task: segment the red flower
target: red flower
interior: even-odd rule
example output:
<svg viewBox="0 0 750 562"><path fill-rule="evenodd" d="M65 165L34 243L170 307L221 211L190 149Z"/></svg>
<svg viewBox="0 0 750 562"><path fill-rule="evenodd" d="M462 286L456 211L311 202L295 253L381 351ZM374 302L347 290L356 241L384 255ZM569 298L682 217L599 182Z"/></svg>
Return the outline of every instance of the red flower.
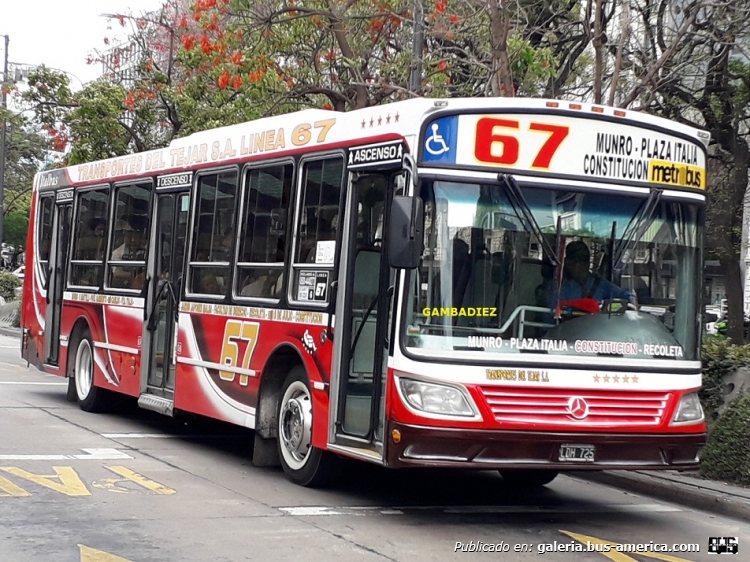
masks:
<svg viewBox="0 0 750 562"><path fill-rule="evenodd" d="M195 37L191 35L185 35L181 37L181 41L184 48L188 50L192 50L195 45Z"/></svg>
<svg viewBox="0 0 750 562"><path fill-rule="evenodd" d="M219 88L223 89L226 88L229 83L230 79L228 72L225 70L219 77L217 82L219 87Z"/></svg>
<svg viewBox="0 0 750 562"><path fill-rule="evenodd" d="M232 86L235 90L239 90L242 86L242 77L238 75L234 75L232 79Z"/></svg>
<svg viewBox="0 0 750 562"><path fill-rule="evenodd" d="M201 48L204 54L208 55L209 54L213 51L213 46L210 41L208 37L205 35L201 35L200 40Z"/></svg>

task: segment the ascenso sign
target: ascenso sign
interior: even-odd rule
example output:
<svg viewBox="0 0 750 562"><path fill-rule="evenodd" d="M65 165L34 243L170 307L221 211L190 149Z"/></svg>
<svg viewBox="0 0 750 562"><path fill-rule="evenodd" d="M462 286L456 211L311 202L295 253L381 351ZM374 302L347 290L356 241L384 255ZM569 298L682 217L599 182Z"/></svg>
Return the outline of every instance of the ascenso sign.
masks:
<svg viewBox="0 0 750 562"><path fill-rule="evenodd" d="M705 150L697 141L623 123L555 115L535 114L473 115L440 117L428 125L423 136L421 150L421 161L426 164L442 164L505 168L587 178L597 178L623 182L654 183L669 186L705 189Z"/></svg>

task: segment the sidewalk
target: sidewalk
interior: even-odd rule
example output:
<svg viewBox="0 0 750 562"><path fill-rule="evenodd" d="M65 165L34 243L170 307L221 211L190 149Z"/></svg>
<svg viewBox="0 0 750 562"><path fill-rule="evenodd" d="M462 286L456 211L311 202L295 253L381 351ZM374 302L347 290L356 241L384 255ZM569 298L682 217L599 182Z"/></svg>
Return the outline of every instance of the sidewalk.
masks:
<svg viewBox="0 0 750 562"><path fill-rule="evenodd" d="M14 328L13 323L20 313L20 301L11 301L13 302L0 304L0 334L13 337L21 337L22 333L21 328L15 327Z"/></svg>
<svg viewBox="0 0 750 562"><path fill-rule="evenodd" d="M566 473L575 478L596 482L686 506L744 520L750 522L750 488L702 479L695 471L690 473L671 471L606 471L602 472Z"/></svg>

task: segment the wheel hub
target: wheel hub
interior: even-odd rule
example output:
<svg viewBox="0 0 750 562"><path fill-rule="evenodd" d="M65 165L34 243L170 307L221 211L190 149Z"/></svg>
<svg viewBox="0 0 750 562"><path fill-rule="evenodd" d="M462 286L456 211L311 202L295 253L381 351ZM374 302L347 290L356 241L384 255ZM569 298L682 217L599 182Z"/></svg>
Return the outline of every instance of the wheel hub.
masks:
<svg viewBox="0 0 750 562"><path fill-rule="evenodd" d="M312 416L309 406L309 397L303 396L296 396L289 399L282 410L281 437L284 446L295 459L300 460L304 459L309 450L311 441L311 420Z"/></svg>

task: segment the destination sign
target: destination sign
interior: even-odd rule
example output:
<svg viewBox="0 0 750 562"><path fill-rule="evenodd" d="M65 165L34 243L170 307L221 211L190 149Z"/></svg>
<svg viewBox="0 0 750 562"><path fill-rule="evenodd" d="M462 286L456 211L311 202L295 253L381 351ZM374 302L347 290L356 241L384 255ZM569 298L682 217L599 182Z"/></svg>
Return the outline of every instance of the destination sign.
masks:
<svg viewBox="0 0 750 562"><path fill-rule="evenodd" d="M421 159L425 164L480 166L588 179L600 179L625 183L658 184L680 188L706 189L706 150L698 139L642 126L624 120L620 122L555 114L487 114L477 114L440 117L427 125L420 147Z"/></svg>
<svg viewBox="0 0 750 562"><path fill-rule="evenodd" d="M72 202L74 195L74 189L65 189L57 192L56 195L56 202L61 203Z"/></svg>
<svg viewBox="0 0 750 562"><path fill-rule="evenodd" d="M159 176L157 178L157 188L165 188L189 186L192 186L192 172L180 172L182 173L177 173Z"/></svg>
<svg viewBox="0 0 750 562"><path fill-rule="evenodd" d="M375 167L379 168L400 166L405 152L405 147L403 141L392 141L364 146L351 149L349 153L348 166L349 169L361 169Z"/></svg>

